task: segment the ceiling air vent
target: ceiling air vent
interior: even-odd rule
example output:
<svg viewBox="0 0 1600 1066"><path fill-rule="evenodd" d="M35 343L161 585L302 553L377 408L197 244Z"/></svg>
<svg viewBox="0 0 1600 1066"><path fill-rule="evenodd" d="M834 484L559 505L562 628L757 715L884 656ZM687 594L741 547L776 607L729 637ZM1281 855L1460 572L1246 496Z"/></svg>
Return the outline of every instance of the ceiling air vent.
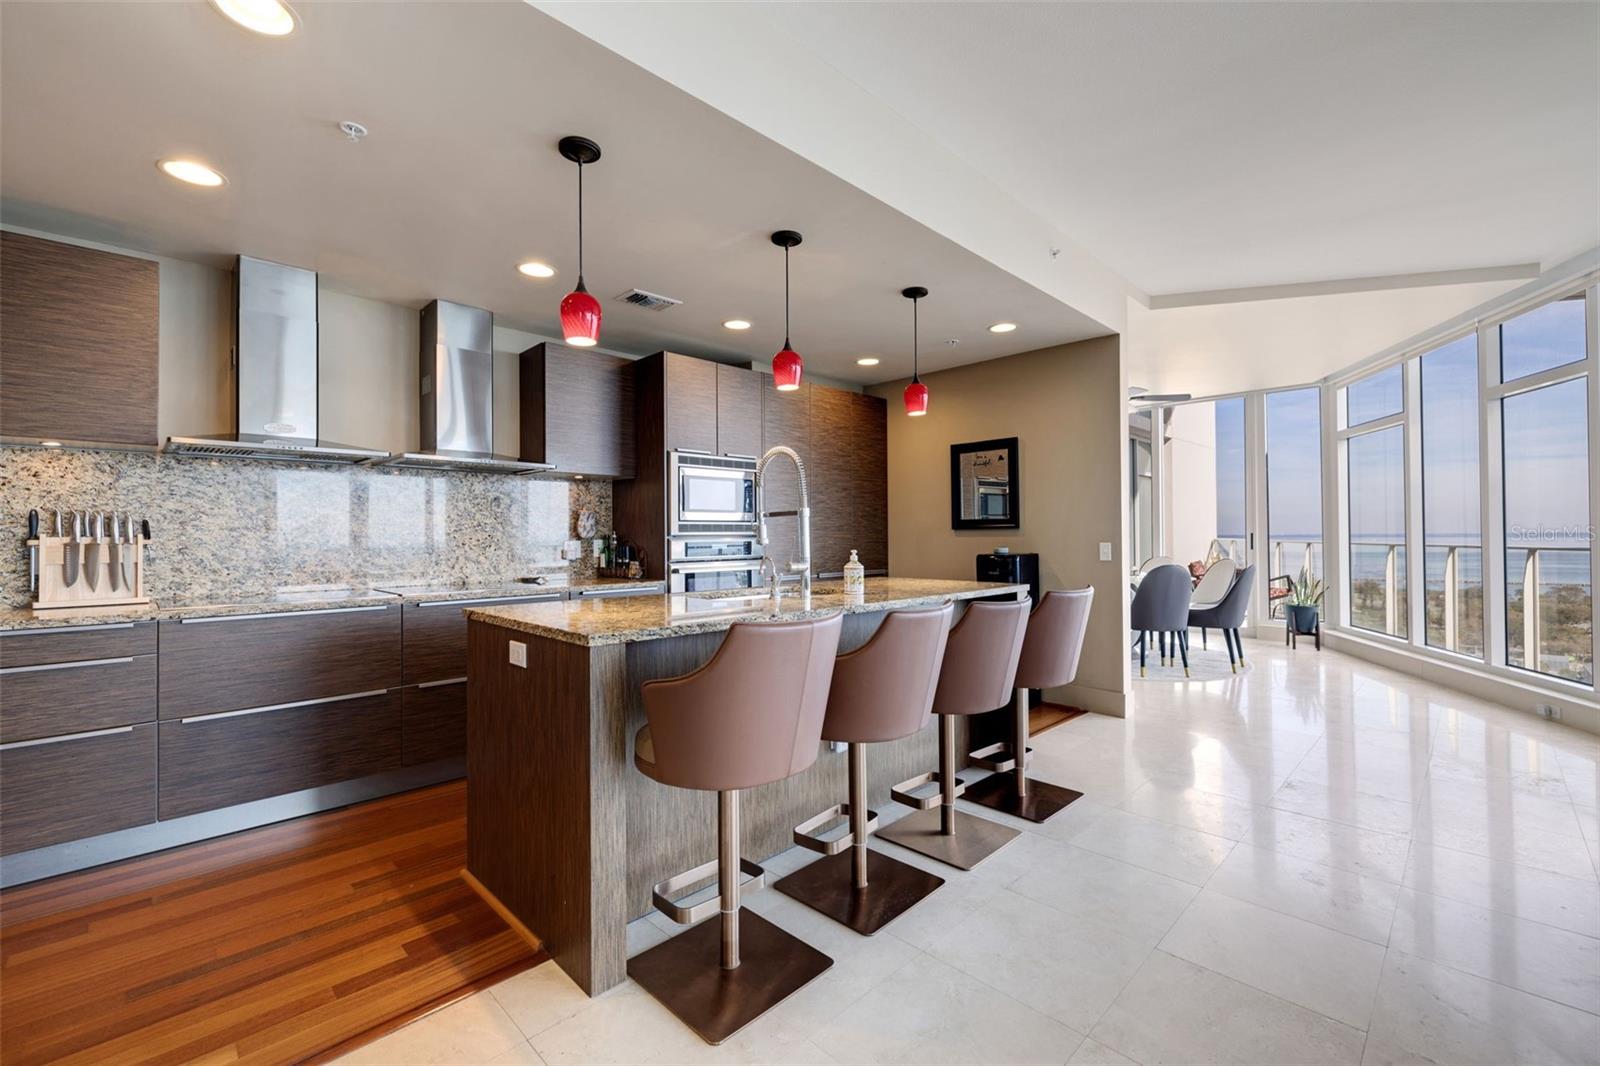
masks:
<svg viewBox="0 0 1600 1066"><path fill-rule="evenodd" d="M619 295L618 299L622 301L643 309L657 311L665 310L681 304L681 300L633 288Z"/></svg>

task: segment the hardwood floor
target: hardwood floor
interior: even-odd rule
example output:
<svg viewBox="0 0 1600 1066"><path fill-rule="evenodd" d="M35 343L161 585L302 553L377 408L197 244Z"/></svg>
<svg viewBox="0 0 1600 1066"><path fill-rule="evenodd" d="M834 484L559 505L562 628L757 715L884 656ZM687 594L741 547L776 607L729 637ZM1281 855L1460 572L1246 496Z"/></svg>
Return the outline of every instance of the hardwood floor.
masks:
<svg viewBox="0 0 1600 1066"><path fill-rule="evenodd" d="M1029 709L1029 736L1036 736L1088 712L1082 709L1045 702Z"/></svg>
<svg viewBox="0 0 1600 1066"><path fill-rule="evenodd" d="M219 1062L288 1063L323 1057L543 960L459 878L465 859L465 782L455 782L0 893L0 1061L6 1064Z"/></svg>

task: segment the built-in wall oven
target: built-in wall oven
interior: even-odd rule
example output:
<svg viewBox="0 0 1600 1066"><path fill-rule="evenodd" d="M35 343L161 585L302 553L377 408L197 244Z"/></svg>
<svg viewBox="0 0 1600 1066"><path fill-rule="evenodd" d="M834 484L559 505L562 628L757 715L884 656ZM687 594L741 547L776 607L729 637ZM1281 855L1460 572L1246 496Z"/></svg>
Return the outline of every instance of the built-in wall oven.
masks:
<svg viewBox="0 0 1600 1066"><path fill-rule="evenodd" d="M755 505L755 461L674 450L670 453L668 494L670 533L675 537L691 534L714 533L753 533L756 520Z"/></svg>
<svg viewBox="0 0 1600 1066"><path fill-rule="evenodd" d="M670 540L668 570L669 590L673 593L685 593L758 588L761 583L760 572L762 549L754 535L701 535L675 535Z"/></svg>

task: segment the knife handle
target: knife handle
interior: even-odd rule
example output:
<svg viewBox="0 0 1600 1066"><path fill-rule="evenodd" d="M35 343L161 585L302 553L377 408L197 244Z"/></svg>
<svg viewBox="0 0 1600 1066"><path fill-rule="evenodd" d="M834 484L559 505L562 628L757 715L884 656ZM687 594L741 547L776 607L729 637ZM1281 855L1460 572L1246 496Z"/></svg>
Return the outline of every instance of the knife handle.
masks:
<svg viewBox="0 0 1600 1066"><path fill-rule="evenodd" d="M142 539L148 542L152 539L151 534L151 528L148 519L142 519L140 523L141 533Z"/></svg>

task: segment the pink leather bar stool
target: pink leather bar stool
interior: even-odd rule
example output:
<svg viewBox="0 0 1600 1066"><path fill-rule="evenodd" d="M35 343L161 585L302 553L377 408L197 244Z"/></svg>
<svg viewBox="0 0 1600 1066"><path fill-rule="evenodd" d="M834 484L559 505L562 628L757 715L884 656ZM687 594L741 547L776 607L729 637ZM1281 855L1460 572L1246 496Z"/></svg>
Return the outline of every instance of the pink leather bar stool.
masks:
<svg viewBox="0 0 1600 1066"><path fill-rule="evenodd" d="M865 758L866 744L896 740L917 733L927 722L936 691L954 608L950 603L941 607L896 611L887 615L872 638L858 649L837 657L822 735L824 740L848 744L848 799L794 828L795 842L825 856L779 881L775 888L864 935L872 935L943 884L942 878L868 848L869 837L877 828L877 814L868 809ZM849 832L826 840L812 834L843 817L849 819Z"/></svg>
<svg viewBox="0 0 1600 1066"><path fill-rule="evenodd" d="M720 922L706 922L633 958L627 973L709 1043L719 1044L830 967L833 960L758 915L742 909L740 872L750 875L749 887L761 888L765 870L740 856L739 791L788 778L809 768L818 757L843 615L808 621L733 625L711 661L688 675L643 683L641 691L648 724L636 735L635 764L644 774L668 786L718 793L718 858L653 886L653 904L679 924L693 924L719 910ZM692 907L679 906L669 896L716 875L719 896Z"/></svg>
<svg viewBox="0 0 1600 1066"><path fill-rule="evenodd" d="M951 630L932 711L940 717L939 770L909 779L890 790L893 798L918 810L878 832L880 837L962 869L971 869L1019 835L1017 830L958 811L954 805L966 787L957 778L955 716L986 713L1009 703L1027 626L1030 599L1003 602L983 601L972 603L959 623ZM939 792L919 797L911 791L931 781L938 781Z"/></svg>
<svg viewBox="0 0 1600 1066"><path fill-rule="evenodd" d="M1015 680L1015 714L1012 740L970 754L969 758L998 772L971 787L966 798L972 801L1033 822L1043 822L1080 797L1083 793L1027 777L1030 690L1069 684L1075 679L1093 599L1093 587L1066 591L1047 591L1030 617ZM1002 749L1009 750L1009 759L985 761Z"/></svg>

